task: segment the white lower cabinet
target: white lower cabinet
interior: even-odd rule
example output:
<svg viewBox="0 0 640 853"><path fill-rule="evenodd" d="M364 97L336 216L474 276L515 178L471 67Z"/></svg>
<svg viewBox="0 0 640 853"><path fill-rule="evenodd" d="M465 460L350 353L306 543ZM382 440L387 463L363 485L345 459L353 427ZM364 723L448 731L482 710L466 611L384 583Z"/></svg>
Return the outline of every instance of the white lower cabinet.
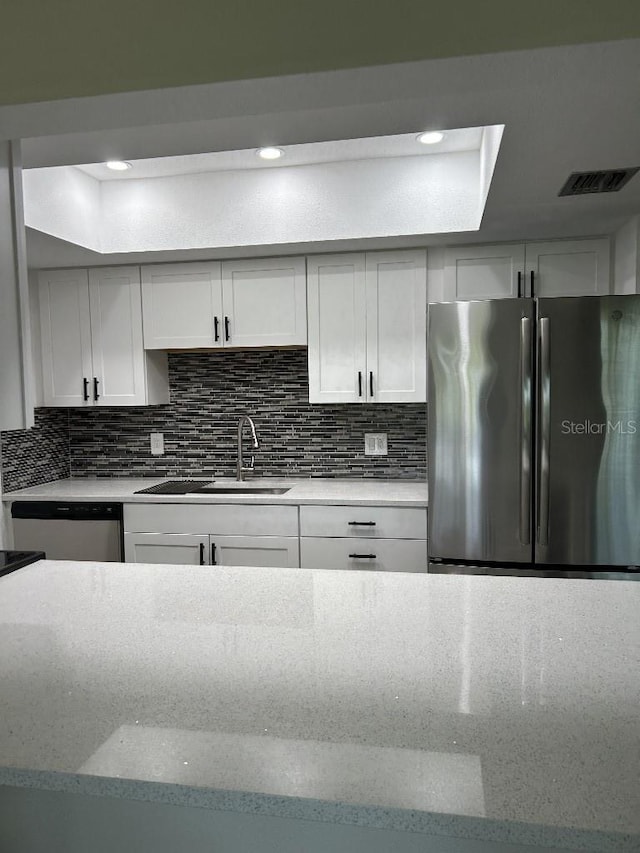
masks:
<svg viewBox="0 0 640 853"><path fill-rule="evenodd" d="M422 572L427 570L427 509L423 507L361 506L345 506L309 505L300 507L300 564L302 568L321 569L351 569L410 572Z"/></svg>
<svg viewBox="0 0 640 853"><path fill-rule="evenodd" d="M372 571L422 572L427 570L427 540L344 538L314 537L300 537L301 567L312 569L356 569Z"/></svg>
<svg viewBox="0 0 640 853"><path fill-rule="evenodd" d="M306 505L302 506L257 504L155 504L137 503L124 506L125 562L189 565L211 565L423 572L427 570L427 507Z"/></svg>
<svg viewBox="0 0 640 853"><path fill-rule="evenodd" d="M254 537L232 536L211 536L210 541L213 549L210 554L217 564L231 566L283 567L298 568L300 564L299 559L299 542L298 537L280 537L274 536Z"/></svg>
<svg viewBox="0 0 640 853"><path fill-rule="evenodd" d="M262 537L242 536L147 533L125 533L125 562L185 565L205 565L299 567L299 550L298 537L288 537L266 536Z"/></svg>
<svg viewBox="0 0 640 853"><path fill-rule="evenodd" d="M169 564L284 567L299 568L298 508L294 506L219 504L142 504L124 505L125 561Z"/></svg>
<svg viewBox="0 0 640 853"><path fill-rule="evenodd" d="M191 565L207 564L209 551L209 536L202 536L191 534L133 533L125 533L124 539L125 553L125 561L131 563L141 563Z"/></svg>

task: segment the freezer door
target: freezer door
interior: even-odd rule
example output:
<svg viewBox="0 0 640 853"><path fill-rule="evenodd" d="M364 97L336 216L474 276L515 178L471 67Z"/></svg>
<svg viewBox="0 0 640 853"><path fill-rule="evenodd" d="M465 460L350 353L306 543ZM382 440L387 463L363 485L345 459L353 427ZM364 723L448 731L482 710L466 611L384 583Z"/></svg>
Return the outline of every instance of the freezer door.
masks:
<svg viewBox="0 0 640 853"><path fill-rule="evenodd" d="M428 350L429 354L428 431L429 525L429 555L434 559L531 563L533 551L531 481L532 418L531 413L534 302L524 298L435 304L429 306Z"/></svg>
<svg viewBox="0 0 640 853"><path fill-rule="evenodd" d="M539 376L536 553L537 563L626 566L640 564L640 338L640 296L597 297L540 299L538 306L538 350Z"/></svg>

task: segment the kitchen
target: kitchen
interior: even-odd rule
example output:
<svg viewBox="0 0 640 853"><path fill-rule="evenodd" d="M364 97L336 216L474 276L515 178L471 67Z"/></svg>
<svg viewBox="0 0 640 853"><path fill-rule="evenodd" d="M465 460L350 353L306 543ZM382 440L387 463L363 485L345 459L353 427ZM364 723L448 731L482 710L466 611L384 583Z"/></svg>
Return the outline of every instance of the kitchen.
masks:
<svg viewBox="0 0 640 853"><path fill-rule="evenodd" d="M141 488L164 477L179 478L192 476L205 481L233 478L236 464L236 432L238 417L246 409L255 418L259 441L262 446L254 453L257 473L270 478L285 478L292 475L305 479L316 474L343 474L353 472L366 478L364 486L373 490L373 494L351 492L350 497L340 494L341 479L320 485L321 476L316 487L328 489L325 500L316 493L299 498L299 504L291 494L289 501L300 508L300 524L305 506L314 509L333 504L350 507L356 506L375 507L377 511L393 509L404 512L415 510L426 516L427 495L424 480L427 465L426 454L425 405L423 401L368 405L361 407L364 413L345 411L342 406L335 404L319 410L309 399L309 379L307 375L307 354L306 350L293 349L264 353L258 357L239 353L193 354L170 354L168 360L171 392L175 390L189 398L189 376L197 376L201 396L191 397L182 411L188 420L194 411L199 410L206 399L218 401L205 409L199 422L193 448L187 440L180 444L180 431L170 429L171 420L164 414L150 414L154 407L147 409L137 408L131 425L131 417L119 413L123 410L109 410L105 416L98 406L84 410L71 407L61 413L55 408L52 422L39 425L49 445L42 455L37 449L29 456L29 440L24 447L24 438L10 431L8 441L15 441L10 450L10 463L13 467L8 476L20 476L43 456L48 462L48 473L43 473L43 480L58 480L72 474L77 482L99 474L102 483L109 484L104 473L115 473L122 477L133 471L136 477L144 477L147 483L139 484ZM140 264L144 270L146 264L198 262L225 263L231 258L240 263L243 255L255 258L274 257L305 257L308 277L310 260L318 256L318 252L341 253L343 265L347 251L360 264L366 265L367 258L388 252L410 254L417 245L423 247L426 271L423 281L432 302L444 298L451 288L463 288L467 285L463 279L451 278L447 271L455 267L450 261L457 258L461 267L468 261L476 265L480 256L474 246L478 243L490 246L506 241L519 260L512 261L510 256L499 254L501 265L510 271L500 281L507 281L510 287L517 287L517 276L510 273L520 264L519 271L528 273L527 258L548 257L552 238L567 240L573 246L561 256L566 260L567 255L576 255L575 244L583 239L590 243L589 256L598 259L592 268L596 271L590 285L596 289L592 292L605 292L612 287L613 291L631 292L635 287L628 276L633 277L633 266L627 263L629 250L637 236L637 223L633 221L637 208L637 189L630 183L616 198L616 205L605 195L599 208L592 204L595 199L574 199L582 206L573 208L570 215L558 205L566 200L555 200L556 209L561 212L561 222L545 223L543 217L527 212L528 202L524 187L523 216L517 223L509 223L514 229L509 235L507 224L496 215L491 223L490 202L480 232L466 237L464 248L448 235L427 237L417 243L414 236L407 235L375 239L369 234L352 234L331 240L325 232L324 240L312 241L306 234L294 248L289 244L283 252L281 243L267 251L264 244L242 249L232 255L222 246L206 255L203 248L176 248L170 259L155 247L147 247L147 254L133 261L132 256L116 252L108 259L116 264ZM43 270L54 268L82 270L97 268L95 257L89 250L59 243L51 235L37 236L32 228L28 236L32 243L30 256L34 269ZM269 449L275 445L284 425L276 420L277 412L284 408L280 399L270 409L268 396L276 383L282 383L283 373L286 377L286 393L292 396L289 440L279 450L279 460ZM214 372L206 367L212 359L232 365L221 370L229 370L232 389L241 389L247 396L239 400L240 390L232 405L224 395L220 398L223 377L210 375ZM511 150L507 146L499 153L490 200L508 177L508 173L501 173L502 163L507 170L518 148L512 135ZM389 457L366 457L364 452L364 433L387 436ZM308 460L305 452L315 436L321 446L326 440L328 422L330 435L335 436L328 451L324 455L321 448ZM387 506L387 500L394 501L383 481L376 482L381 473L383 477L403 478L403 482L392 484L400 493L396 506ZM166 440L165 455L153 456L149 445L151 433L161 433ZM391 525L393 534L388 538L404 542L426 541L426 533L403 537L398 532L399 521ZM553 178L554 183L562 182L575 167L566 152L566 162L561 166L558 158L558 175ZM297 448L288 445L307 421L310 437ZM314 532L312 516L305 523L309 524L305 538L301 526L298 531L302 539L323 538ZM267 529L276 538L293 538L285 520L285 528L276 531L269 525ZM287 509L287 494L278 499L275 495L270 503L275 507ZM597 290L601 285L598 273L602 274L603 265L609 269L605 291ZM207 547L215 530L188 530L189 535L208 535ZM353 384L349 393L358 396L358 369L352 372ZM616 597L616 607L630 606L619 601L620 592L613 591L602 594ZM367 369L363 373L362 394L369 392ZM370 522L370 517L355 518L341 519L341 524L357 521ZM125 532L155 535L155 529L138 529ZM603 167L623 166L622 159L615 162L597 163ZM613 75L612 52L606 56L606 66ZM375 588L381 594L383 580L370 582L378 585L369 589L371 595ZM597 849L598 840L581 838L581 842L593 844L590 849ZM219 535L234 537L240 531L226 530ZM229 497L216 496L215 501L229 505ZM593 55L585 55L583 60L586 66L593 62ZM247 455L251 455L248 430L245 443ZM232 506L245 503L246 499L233 498ZM576 616L576 623L588 618L586 604L583 617ZM173 530L164 527L158 534L171 535ZM262 405L266 408L262 422L258 414ZM410 494L411 489L424 489L421 495ZM69 452L60 454L55 449L67 446ZM535 253L543 242L547 247L545 252ZM244 384L248 372L253 378L253 383ZM204 435L212 437L199 444L198 438ZM417 583L421 578L419 573L408 583ZM241 410L230 414L238 403L242 403ZM363 404L354 403L345 407L350 410ZM324 737L318 734L318 741L327 742L326 731ZM623 164L631 165L634 158L628 157ZM176 535L186 535L182 529L175 529ZM269 581L256 579L257 587ZM555 70L550 68L546 71L552 79ZM417 612L414 617L407 615L409 621L420 618ZM256 402L255 406L245 404L246 399ZM460 121L458 127L468 126L467 121ZM543 846L553 846L547 837ZM353 582L345 577L342 582L347 585ZM506 133L510 133L510 124L506 121ZM3 437L3 458L7 439ZM255 537L266 535L263 528ZM553 197L560 187L554 184ZM585 67L580 66L580 74L586 73ZM342 593L348 598L349 593L346 587ZM361 637L366 636L366 629L362 627ZM491 109L492 116L497 111L494 104ZM201 545L199 541L196 545L196 555ZM368 546L371 538L364 535ZM257 504L258 498L248 498ZM89 162L76 159L70 162ZM447 811L434 807L433 811ZM616 585L609 583L607 590ZM224 311L219 319L223 323ZM103 388L96 391L101 396ZM116 490L114 501L119 498ZM156 505L148 497L147 502Z"/></svg>

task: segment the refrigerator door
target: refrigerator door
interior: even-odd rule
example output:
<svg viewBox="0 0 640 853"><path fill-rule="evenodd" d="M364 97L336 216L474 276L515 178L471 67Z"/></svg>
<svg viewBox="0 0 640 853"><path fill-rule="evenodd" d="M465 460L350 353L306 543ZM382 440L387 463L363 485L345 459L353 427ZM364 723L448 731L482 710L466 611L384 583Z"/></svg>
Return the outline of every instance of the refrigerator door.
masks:
<svg viewBox="0 0 640 853"><path fill-rule="evenodd" d="M534 302L525 298L429 305L428 477L429 481L429 558L456 561L531 563L533 550L532 519L531 411L534 323Z"/></svg>
<svg viewBox="0 0 640 853"><path fill-rule="evenodd" d="M640 565L640 363L640 296L623 296L540 299L538 306L538 473L535 562L550 564L626 566Z"/></svg>

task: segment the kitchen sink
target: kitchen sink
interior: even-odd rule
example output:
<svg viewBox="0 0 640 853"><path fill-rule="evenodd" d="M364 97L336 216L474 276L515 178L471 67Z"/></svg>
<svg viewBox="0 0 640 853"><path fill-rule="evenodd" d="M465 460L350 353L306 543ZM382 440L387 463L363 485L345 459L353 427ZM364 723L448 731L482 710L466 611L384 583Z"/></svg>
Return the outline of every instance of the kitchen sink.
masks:
<svg viewBox="0 0 640 853"><path fill-rule="evenodd" d="M259 495L280 495L284 494L290 490L289 488L279 488L251 486L242 487L205 485L199 488L192 489L189 494L224 494L231 495L235 494L250 495L254 494Z"/></svg>

